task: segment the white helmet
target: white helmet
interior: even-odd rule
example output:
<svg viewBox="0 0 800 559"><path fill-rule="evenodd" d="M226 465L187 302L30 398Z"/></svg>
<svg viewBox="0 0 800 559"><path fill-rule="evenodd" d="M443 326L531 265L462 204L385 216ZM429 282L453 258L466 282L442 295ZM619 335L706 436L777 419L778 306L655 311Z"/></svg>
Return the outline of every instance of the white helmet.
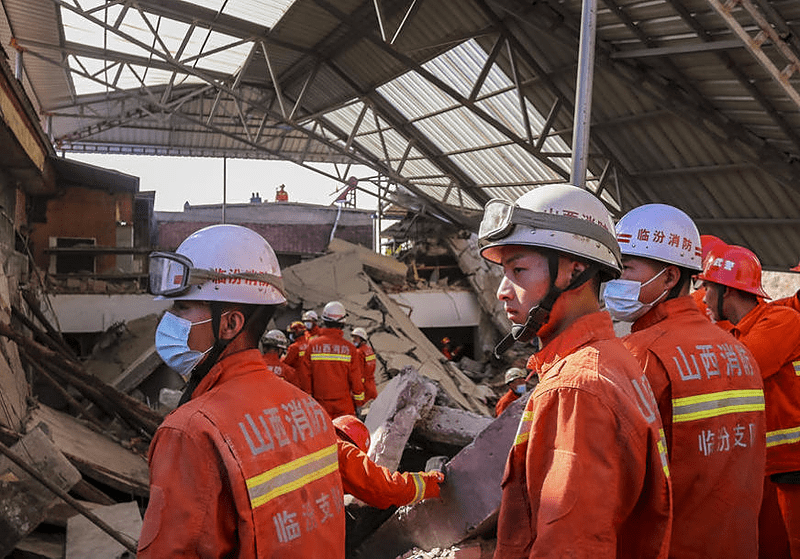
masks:
<svg viewBox="0 0 800 559"><path fill-rule="evenodd" d="M263 237L250 229L238 225L220 224L198 230L183 241L175 253L154 252L150 256L150 290L160 298L180 300L216 301L260 305L273 305L285 302L280 268L274 251Z"/></svg>
<svg viewBox="0 0 800 559"><path fill-rule="evenodd" d="M318 320L318 316L316 312L312 310L307 310L309 311L305 311L302 315L302 321L307 322L317 322Z"/></svg>
<svg viewBox="0 0 800 559"><path fill-rule="evenodd" d="M616 229L617 238L623 255L646 258L698 271L702 271L702 245L698 229L690 217L680 209L664 204L646 204L633 209L624 215L617 224Z"/></svg>
<svg viewBox="0 0 800 559"><path fill-rule="evenodd" d="M617 278L621 273L621 262L618 244L613 234L614 228L611 216L601 201L587 190L567 184L555 184L537 187L520 197L514 204L498 199L490 200L486 205L479 233L482 257L494 263L500 263L500 247L507 245L519 245L545 248L577 256L599 264L605 273Z"/></svg>
<svg viewBox="0 0 800 559"><path fill-rule="evenodd" d="M331 301L325 305L322 315L322 321L338 323L340 324L345 322L346 312L344 305L338 301Z"/></svg>
<svg viewBox="0 0 800 559"><path fill-rule="evenodd" d="M288 339L281 330L273 329L265 333L261 340L263 347L276 347L282 349L286 349L288 346Z"/></svg>
<svg viewBox="0 0 800 559"><path fill-rule="evenodd" d="M361 327L355 327L352 332L352 336L356 336L366 341L368 338L367 339L367 334L365 329Z"/></svg>

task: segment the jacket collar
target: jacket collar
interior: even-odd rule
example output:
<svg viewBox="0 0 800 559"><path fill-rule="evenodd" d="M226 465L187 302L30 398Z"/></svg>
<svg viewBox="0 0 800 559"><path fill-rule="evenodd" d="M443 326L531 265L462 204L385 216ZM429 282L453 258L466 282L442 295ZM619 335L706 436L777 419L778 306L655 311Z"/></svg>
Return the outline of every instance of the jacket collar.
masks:
<svg viewBox="0 0 800 559"><path fill-rule="evenodd" d="M264 363L262 354L257 348L240 351L225 357L213 366L209 372L198 385L192 394L193 399L210 390L217 385L234 377L256 371L260 369L266 370L266 364Z"/></svg>
<svg viewBox="0 0 800 559"><path fill-rule="evenodd" d="M631 327L631 332L636 332L652 326L664 320L669 317L673 317L677 315L682 315L691 314L695 312L700 313L693 298L687 295L668 300L660 303L634 322Z"/></svg>
<svg viewBox="0 0 800 559"><path fill-rule="evenodd" d="M750 331L750 330L761 317L765 311L769 308L767 303L762 300L759 300L758 304L750 311L735 325L731 331L737 339L741 335L745 334Z"/></svg>
<svg viewBox="0 0 800 559"><path fill-rule="evenodd" d="M611 319L607 312L598 311L583 316L576 320L538 352L530 357L527 367L535 373L541 375L549 370L565 357L573 353L583 346L599 340L612 338L616 337Z"/></svg>

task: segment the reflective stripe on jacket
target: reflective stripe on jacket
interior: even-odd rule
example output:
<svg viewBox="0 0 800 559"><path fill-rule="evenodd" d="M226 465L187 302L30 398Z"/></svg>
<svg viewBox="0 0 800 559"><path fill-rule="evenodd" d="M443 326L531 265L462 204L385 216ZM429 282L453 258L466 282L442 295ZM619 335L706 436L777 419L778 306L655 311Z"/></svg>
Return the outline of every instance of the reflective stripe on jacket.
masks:
<svg viewBox="0 0 800 559"><path fill-rule="evenodd" d="M658 558L667 556L671 523L670 486L665 441L652 392L638 364L615 336L610 316L598 312L578 318L529 360L528 366L541 379L528 401L504 473L495 558L574 557Z"/></svg>
<svg viewBox="0 0 800 559"><path fill-rule="evenodd" d="M664 426L669 453L673 492L673 526L670 555L676 557L754 558L758 553L758 519L761 502L765 461L765 425L763 385L757 364L746 347L703 317L690 297L679 297L659 304L635 322L623 343L640 362L654 392Z"/></svg>
<svg viewBox="0 0 800 559"><path fill-rule="evenodd" d="M417 503L423 499L427 481L425 472L403 473L393 472L382 466L375 464L366 454L353 444L339 439L338 448L339 466L344 492L350 494L371 506L382 509L392 506L400 506Z"/></svg>
<svg viewBox="0 0 800 559"><path fill-rule="evenodd" d="M763 378L766 412L767 475L785 472L800 471L800 314L790 308L761 302L737 323L732 332L750 350L759 366Z"/></svg>
<svg viewBox="0 0 800 559"><path fill-rule="evenodd" d="M173 411L159 427L149 449L151 496L142 527L138 558L188 557L287 558L328 557L345 558L345 525L334 428L323 409L309 396L268 372L258 349L237 352L216 364L195 390L191 400Z"/></svg>
<svg viewBox="0 0 800 559"><path fill-rule="evenodd" d="M299 368L301 376L305 375L311 382L311 394L326 410L333 417L346 414L355 414L355 406L363 406L365 399L361 361L357 348L343 337L341 328L321 328L319 334L310 340Z"/></svg>

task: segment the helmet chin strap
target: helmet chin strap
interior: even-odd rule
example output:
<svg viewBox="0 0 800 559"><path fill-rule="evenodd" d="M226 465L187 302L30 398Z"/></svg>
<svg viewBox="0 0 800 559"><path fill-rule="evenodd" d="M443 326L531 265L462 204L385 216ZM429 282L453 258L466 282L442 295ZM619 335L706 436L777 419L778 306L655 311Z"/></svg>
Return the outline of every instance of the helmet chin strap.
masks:
<svg viewBox="0 0 800 559"><path fill-rule="evenodd" d="M548 322L553 305L562 293L579 287L598 273L600 268L596 265L590 265L570 282L566 288L562 290L555 286L558 270L559 255L551 252L548 256L548 264L550 279L549 290L541 301L528 312L525 324L513 324L511 331L494 347L494 356L499 359L502 354L513 346L514 342L529 342L537 335L542 326Z"/></svg>
<svg viewBox="0 0 800 559"><path fill-rule="evenodd" d="M717 311L718 321L723 321L728 319L724 316L723 309L723 294L725 287L721 286L718 290L718 294L716 303Z"/></svg>

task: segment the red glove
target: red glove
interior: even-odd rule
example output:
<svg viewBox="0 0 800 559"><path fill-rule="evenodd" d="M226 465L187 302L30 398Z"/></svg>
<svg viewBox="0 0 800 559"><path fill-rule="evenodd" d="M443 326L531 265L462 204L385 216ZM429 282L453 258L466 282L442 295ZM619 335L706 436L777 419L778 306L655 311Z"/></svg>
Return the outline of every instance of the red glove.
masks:
<svg viewBox="0 0 800 559"><path fill-rule="evenodd" d="M444 481L445 477L444 473L437 471L423 472L422 474L425 484L423 499L434 498L440 497L440 484Z"/></svg>

